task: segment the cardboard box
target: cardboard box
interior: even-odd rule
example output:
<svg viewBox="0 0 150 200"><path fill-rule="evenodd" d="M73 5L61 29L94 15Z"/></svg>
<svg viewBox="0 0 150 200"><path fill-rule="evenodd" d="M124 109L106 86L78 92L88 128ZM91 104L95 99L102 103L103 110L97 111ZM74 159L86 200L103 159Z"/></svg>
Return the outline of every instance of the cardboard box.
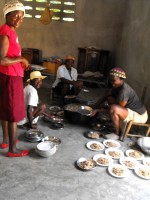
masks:
<svg viewBox="0 0 150 200"><path fill-rule="evenodd" d="M43 66L46 67L46 70L43 70L51 74L56 75L58 67L59 67L59 64L57 63L47 62L43 62Z"/></svg>

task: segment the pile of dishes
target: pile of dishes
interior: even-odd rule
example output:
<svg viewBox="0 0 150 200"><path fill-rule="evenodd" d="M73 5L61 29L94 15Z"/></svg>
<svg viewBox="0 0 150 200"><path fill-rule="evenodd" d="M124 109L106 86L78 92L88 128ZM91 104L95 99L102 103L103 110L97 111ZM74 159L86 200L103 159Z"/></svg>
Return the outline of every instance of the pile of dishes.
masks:
<svg viewBox="0 0 150 200"><path fill-rule="evenodd" d="M36 129L30 129L30 130L24 133L25 139L30 142L31 142L35 143L33 142L37 142L41 141L44 136L44 132L43 134L40 130Z"/></svg>
<svg viewBox="0 0 150 200"><path fill-rule="evenodd" d="M53 142L49 141L43 141L45 142L41 142L37 145L36 150L37 154L43 157L49 157L56 153L56 146Z"/></svg>

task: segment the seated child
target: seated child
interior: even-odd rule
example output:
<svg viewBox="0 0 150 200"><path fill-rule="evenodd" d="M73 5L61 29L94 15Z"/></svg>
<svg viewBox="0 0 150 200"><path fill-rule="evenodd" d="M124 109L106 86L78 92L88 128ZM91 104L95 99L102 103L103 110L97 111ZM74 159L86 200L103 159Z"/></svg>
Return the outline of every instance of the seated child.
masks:
<svg viewBox="0 0 150 200"><path fill-rule="evenodd" d="M39 105L39 98L38 94L37 89L41 87L42 83L42 80L47 77L46 76L42 76L40 72L41 71L34 71L30 73L30 79L27 80L28 84L29 83L24 89L24 95L26 107L26 118L19 122L18 124L20 127L20 125L25 129L32 129L37 128L37 122L39 118L40 115L43 115L50 118L53 117L53 116L45 112L46 108L46 106L44 103L40 103Z"/></svg>

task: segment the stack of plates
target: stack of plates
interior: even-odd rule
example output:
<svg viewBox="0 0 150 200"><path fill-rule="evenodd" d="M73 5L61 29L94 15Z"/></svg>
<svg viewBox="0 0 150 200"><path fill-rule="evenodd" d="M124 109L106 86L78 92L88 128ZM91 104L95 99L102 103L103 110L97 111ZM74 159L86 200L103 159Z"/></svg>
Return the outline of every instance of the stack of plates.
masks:
<svg viewBox="0 0 150 200"><path fill-rule="evenodd" d="M39 143L36 148L36 152L41 156L44 157L48 157L54 154L55 154L56 150L56 145L50 141L46 141Z"/></svg>

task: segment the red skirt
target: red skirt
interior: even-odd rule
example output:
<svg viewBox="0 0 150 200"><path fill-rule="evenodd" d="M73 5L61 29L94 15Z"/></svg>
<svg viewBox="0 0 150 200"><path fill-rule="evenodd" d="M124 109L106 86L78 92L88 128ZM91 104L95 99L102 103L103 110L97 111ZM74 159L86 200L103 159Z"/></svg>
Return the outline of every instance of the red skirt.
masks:
<svg viewBox="0 0 150 200"><path fill-rule="evenodd" d="M25 108L24 97L23 86L23 82L22 77L16 76L8 76L4 74L0 73L0 120L3 120L11 122L17 122L21 120L25 117Z"/></svg>

